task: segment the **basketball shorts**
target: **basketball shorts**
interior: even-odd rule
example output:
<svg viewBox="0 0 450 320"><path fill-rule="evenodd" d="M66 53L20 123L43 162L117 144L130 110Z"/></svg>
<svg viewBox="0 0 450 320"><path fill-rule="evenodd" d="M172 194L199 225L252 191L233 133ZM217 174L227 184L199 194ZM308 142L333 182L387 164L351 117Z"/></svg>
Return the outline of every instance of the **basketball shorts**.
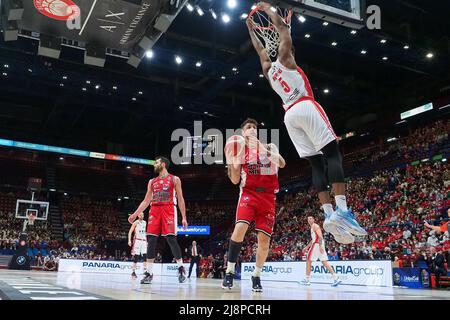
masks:
<svg viewBox="0 0 450 320"><path fill-rule="evenodd" d="M320 154L322 154L321 149L331 142L337 139L329 120L323 108L316 101L310 100L304 100L291 107L285 114L284 121L289 135L300 157L304 158Z"/></svg>
<svg viewBox="0 0 450 320"><path fill-rule="evenodd" d="M255 221L255 230L263 233L270 237L272 235L275 222L275 202L276 198L275 194L267 193L259 193L252 190L242 189L236 212L236 223L242 222L250 225L252 221Z"/></svg>
<svg viewBox="0 0 450 320"><path fill-rule="evenodd" d="M142 255L147 254L147 241L142 239L135 239L132 247L131 254L132 255Z"/></svg>
<svg viewBox="0 0 450 320"><path fill-rule="evenodd" d="M152 205L149 215L147 226L147 234L155 236L162 236L177 235L177 210L175 205L163 205L159 206L155 205Z"/></svg>
<svg viewBox="0 0 450 320"><path fill-rule="evenodd" d="M327 261L328 259L325 248L322 244L323 252L322 254L320 251L320 246L318 243L314 243L309 250L307 256L307 260L310 261L314 262L318 260L323 261Z"/></svg>

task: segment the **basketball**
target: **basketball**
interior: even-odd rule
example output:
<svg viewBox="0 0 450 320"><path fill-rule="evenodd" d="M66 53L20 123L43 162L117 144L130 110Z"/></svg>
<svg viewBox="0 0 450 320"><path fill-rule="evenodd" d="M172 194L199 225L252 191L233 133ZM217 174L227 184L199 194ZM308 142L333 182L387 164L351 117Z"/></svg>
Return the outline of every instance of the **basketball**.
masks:
<svg viewBox="0 0 450 320"><path fill-rule="evenodd" d="M244 149L245 145L245 140L242 136L238 135L232 135L227 141L225 147L225 153L226 157L236 157L241 155Z"/></svg>

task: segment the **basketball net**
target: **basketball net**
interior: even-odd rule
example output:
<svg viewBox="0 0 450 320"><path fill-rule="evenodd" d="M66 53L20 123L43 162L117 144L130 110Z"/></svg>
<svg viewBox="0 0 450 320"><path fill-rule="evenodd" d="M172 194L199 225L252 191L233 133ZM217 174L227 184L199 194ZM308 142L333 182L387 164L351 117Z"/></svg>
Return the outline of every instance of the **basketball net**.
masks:
<svg viewBox="0 0 450 320"><path fill-rule="evenodd" d="M276 57L278 52L278 48L280 41L279 33L272 22L269 17L264 11L260 11L258 7L257 7L251 11L248 18L252 21L253 27L253 31L256 36L264 42L264 45L269 56L270 57ZM290 32L291 29L291 23L292 11L287 9L277 7L279 8L276 9L278 14L286 24Z"/></svg>
<svg viewBox="0 0 450 320"><path fill-rule="evenodd" d="M33 226L34 224L34 222L36 218L37 217L32 214L29 214L28 217L28 226Z"/></svg>

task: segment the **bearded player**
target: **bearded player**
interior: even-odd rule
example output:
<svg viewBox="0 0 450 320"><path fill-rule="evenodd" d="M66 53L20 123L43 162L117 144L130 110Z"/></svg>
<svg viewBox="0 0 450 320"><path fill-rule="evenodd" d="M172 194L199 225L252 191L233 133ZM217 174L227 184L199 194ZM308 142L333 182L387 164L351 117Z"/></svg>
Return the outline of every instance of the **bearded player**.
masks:
<svg viewBox="0 0 450 320"><path fill-rule="evenodd" d="M255 220L255 229L258 233L257 238L258 242L255 269L252 275L252 292L263 292L260 279L261 271L268 255L270 241L275 221L275 206L276 194L279 188L278 179L278 168L285 168L285 161L274 144L264 145L257 139L257 121L253 119L247 119L241 126L243 138L242 151L238 154L233 153L233 149L225 150L228 166L228 175L233 184L240 184L240 196L237 208L235 226L234 230L229 243L227 269L222 285L222 289L232 289L235 272L235 267L243 242L246 233L250 224Z"/></svg>
<svg viewBox="0 0 450 320"><path fill-rule="evenodd" d="M152 271L155 255L157 240L160 235L165 237L175 258L178 265L178 280L181 283L186 281L185 270L183 264L181 250L176 238L177 234L177 223L178 219L176 206L177 202L181 212L183 229L187 229L188 225L186 218L186 209L179 177L169 174L168 170L170 162L167 158L159 157L155 160L154 171L159 176L149 181L146 196L135 212L127 219L132 224L137 215L145 210L151 203L147 227L147 241L148 245L147 252L147 271L144 278L141 282L143 284L150 284L153 278Z"/></svg>
<svg viewBox="0 0 450 320"><path fill-rule="evenodd" d="M271 10L270 4L261 1L258 5L258 10L264 11L270 19L279 35L279 43L276 62L272 62L266 50L259 39L254 33L253 28L257 28L251 17L246 20L252 43L260 58L263 73L273 89L282 99L285 112L284 122L290 137L300 157L308 160L312 168L312 181L316 190L325 215L323 227L328 232L334 235L335 239L341 243L351 243L355 241L354 235L359 236L364 236L368 234L357 222L354 215L347 206L346 197L346 187L342 162L342 156L338 146L337 137L334 132L326 114L322 107L316 101L308 79L302 69L297 66L294 56L294 51L289 27L277 13ZM336 210L332 206L328 185L332 185L332 190L335 196Z"/></svg>

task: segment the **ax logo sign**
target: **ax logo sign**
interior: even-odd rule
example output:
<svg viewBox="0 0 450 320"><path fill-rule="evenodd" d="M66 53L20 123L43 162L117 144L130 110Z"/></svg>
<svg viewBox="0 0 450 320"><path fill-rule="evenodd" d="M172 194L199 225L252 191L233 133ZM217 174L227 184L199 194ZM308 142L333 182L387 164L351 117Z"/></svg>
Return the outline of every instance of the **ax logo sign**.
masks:
<svg viewBox="0 0 450 320"><path fill-rule="evenodd" d="M34 0L34 5L37 10L42 14L50 18L57 20L67 21L75 19L80 16L80 8L71 0Z"/></svg>

